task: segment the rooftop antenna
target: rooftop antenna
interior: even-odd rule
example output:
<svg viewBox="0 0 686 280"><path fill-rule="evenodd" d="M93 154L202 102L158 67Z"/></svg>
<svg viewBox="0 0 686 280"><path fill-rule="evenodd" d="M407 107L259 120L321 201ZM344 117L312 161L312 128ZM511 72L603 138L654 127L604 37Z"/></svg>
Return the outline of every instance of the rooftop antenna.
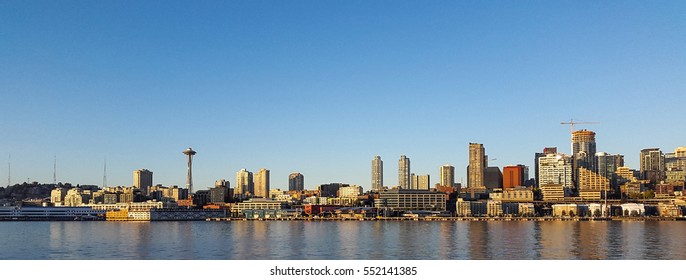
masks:
<svg viewBox="0 0 686 280"><path fill-rule="evenodd" d="M56 155L54 155L54 159L53 174L53 182L55 187L57 187L56 172Z"/></svg>
<svg viewBox="0 0 686 280"><path fill-rule="evenodd" d="M103 189L107 187L107 179L106 170L107 172L106 163L106 157L104 161L104 165L103 182Z"/></svg>
<svg viewBox="0 0 686 280"><path fill-rule="evenodd" d="M11 186L11 154L10 152L8 159L8 187Z"/></svg>

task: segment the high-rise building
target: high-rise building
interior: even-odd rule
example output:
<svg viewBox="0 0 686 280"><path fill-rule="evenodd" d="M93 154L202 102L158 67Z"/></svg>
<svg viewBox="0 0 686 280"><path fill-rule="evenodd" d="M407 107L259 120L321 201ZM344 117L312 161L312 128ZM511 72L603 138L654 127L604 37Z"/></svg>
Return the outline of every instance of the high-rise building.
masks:
<svg viewBox="0 0 686 280"><path fill-rule="evenodd" d="M401 155L401 156L398 163L398 184L401 189L409 189L411 186L411 180L410 163L410 159L405 156L406 155Z"/></svg>
<svg viewBox="0 0 686 280"><path fill-rule="evenodd" d="M256 197L269 198L270 184L270 171L266 169L262 168L254 176L254 189Z"/></svg>
<svg viewBox="0 0 686 280"><path fill-rule="evenodd" d="M146 169L141 169L133 171L134 182L133 184L135 188L140 189L143 194L148 195L149 195L149 188L154 185L153 184L153 172Z"/></svg>
<svg viewBox="0 0 686 280"><path fill-rule="evenodd" d="M322 197L337 197L340 189L341 188L350 186L349 184L339 183L330 183L328 184L323 184L318 186L317 189L319 192L319 196Z"/></svg>
<svg viewBox="0 0 686 280"><path fill-rule="evenodd" d="M380 157L381 156L376 155L372 161L372 191L378 192L379 191L383 188L383 162Z"/></svg>
<svg viewBox="0 0 686 280"><path fill-rule="evenodd" d="M350 186L340 187L338 191L339 193L338 197L353 197L355 198L363 193L363 189L361 186L353 185L354 186Z"/></svg>
<svg viewBox="0 0 686 280"><path fill-rule="evenodd" d="M617 184L620 185L631 182L635 182L638 180L637 179L634 175L634 170L631 170L630 167L622 166L623 167L618 167L616 170Z"/></svg>
<svg viewBox="0 0 686 280"><path fill-rule="evenodd" d="M557 154L557 148L555 147L545 147L542 153L536 153L535 156L534 168L535 174L535 179L536 187L540 187L540 183L539 185L540 180L539 175L539 158L546 156L548 154Z"/></svg>
<svg viewBox="0 0 686 280"><path fill-rule="evenodd" d="M515 165L507 166L503 167L503 189L507 189L516 187L520 186L524 186L524 181L527 179L525 173L526 166L519 164L521 165Z"/></svg>
<svg viewBox="0 0 686 280"><path fill-rule="evenodd" d="M209 202L217 204L228 202L228 201L230 197L230 189L224 185L220 185L210 189L209 192Z"/></svg>
<svg viewBox="0 0 686 280"><path fill-rule="evenodd" d="M440 186L449 187L454 187L455 183L455 179L454 178L455 176L454 167L448 164L446 164L440 167Z"/></svg>
<svg viewBox="0 0 686 280"><path fill-rule="evenodd" d="M597 162L597 167L598 171L597 174L609 180L610 186L614 191L617 187L618 188L616 172L617 168L623 166L623 155L613 155L603 152L598 152L596 154Z"/></svg>
<svg viewBox="0 0 686 280"><path fill-rule="evenodd" d="M430 177L427 173L427 175L416 175L413 173L411 177L412 177L412 185L411 189L420 190L429 190L430 188Z"/></svg>
<svg viewBox="0 0 686 280"><path fill-rule="evenodd" d="M215 187L225 187L230 188L230 182L225 180L226 179L215 180Z"/></svg>
<svg viewBox="0 0 686 280"><path fill-rule="evenodd" d="M641 150L640 155L640 170L642 179L648 180L653 184L659 183L660 181L664 180L665 176L665 156L662 151L658 148L650 148Z"/></svg>
<svg viewBox="0 0 686 280"><path fill-rule="evenodd" d="M304 189L304 176L300 173L294 172L289 175L289 191L303 191Z"/></svg>
<svg viewBox="0 0 686 280"><path fill-rule="evenodd" d="M484 185L485 185L487 189L492 190L498 188L502 188L503 184L503 177L502 172L501 172L499 167L486 167L486 169L484 173Z"/></svg>
<svg viewBox="0 0 686 280"><path fill-rule="evenodd" d="M600 199L604 194L604 192L609 190L610 180L604 176L600 175L595 172L582 167L579 167L579 196L585 199Z"/></svg>
<svg viewBox="0 0 686 280"><path fill-rule="evenodd" d="M665 153L665 166L666 182L672 184L683 186L686 179L686 147L677 147L674 153Z"/></svg>
<svg viewBox="0 0 686 280"><path fill-rule="evenodd" d="M574 167L574 179L578 186L578 177L579 173L578 169L582 167L588 170L595 172L597 171L596 147L595 132L582 129L584 130L579 130L572 133L572 147L573 155L572 155Z"/></svg>
<svg viewBox="0 0 686 280"><path fill-rule="evenodd" d="M484 178L487 165L487 161L484 148L482 144L476 143L469 143L469 152L468 179L468 188L480 188L485 186Z"/></svg>
<svg viewBox="0 0 686 280"><path fill-rule="evenodd" d="M253 173L248 171L246 169L242 169L236 173L236 186L234 192L236 196L250 195L254 195L254 190Z"/></svg>
<svg viewBox="0 0 686 280"><path fill-rule="evenodd" d="M570 193L574 186L572 180L572 173L573 166L571 157L563 154L548 154L544 157L539 158L539 172L538 176L540 180L540 185L554 184L563 186L565 193Z"/></svg>

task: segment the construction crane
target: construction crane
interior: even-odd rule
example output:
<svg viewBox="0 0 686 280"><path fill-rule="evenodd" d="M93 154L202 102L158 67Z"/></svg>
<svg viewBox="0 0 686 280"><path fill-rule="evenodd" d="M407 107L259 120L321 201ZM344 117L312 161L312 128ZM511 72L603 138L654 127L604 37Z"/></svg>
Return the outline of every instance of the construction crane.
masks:
<svg viewBox="0 0 686 280"><path fill-rule="evenodd" d="M570 137L574 137L572 135L574 132L574 125L577 124L599 124L599 122L592 122L578 121L574 121L574 119L570 119L570 121L568 122L562 122L559 124L564 125L570 125ZM571 143L570 150L570 154L573 158L574 157L573 146L573 138Z"/></svg>
<svg viewBox="0 0 686 280"><path fill-rule="evenodd" d="M564 125L570 125L570 134L574 132L574 125L577 124L599 124L599 122L590 122L574 121L574 119L570 119L570 121L568 122L562 122L559 124Z"/></svg>

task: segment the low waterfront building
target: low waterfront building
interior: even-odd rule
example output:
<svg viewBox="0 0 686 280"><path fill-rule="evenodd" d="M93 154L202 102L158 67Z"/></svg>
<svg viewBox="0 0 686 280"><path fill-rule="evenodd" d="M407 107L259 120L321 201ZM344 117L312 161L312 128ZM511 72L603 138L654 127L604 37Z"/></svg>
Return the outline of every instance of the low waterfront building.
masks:
<svg viewBox="0 0 686 280"><path fill-rule="evenodd" d="M487 216L488 210L486 201L473 201L469 203L470 207L471 216L476 217L480 217Z"/></svg>
<svg viewBox="0 0 686 280"><path fill-rule="evenodd" d="M461 198L458 198L456 202L456 215L460 217L465 217L471 216L471 210L470 201L466 201Z"/></svg>
<svg viewBox="0 0 686 280"><path fill-rule="evenodd" d="M665 217L682 217L683 215L683 206L680 206L675 204L659 203L658 206L658 212L660 216Z"/></svg>
<svg viewBox="0 0 686 280"><path fill-rule="evenodd" d="M564 200L565 196L567 196L566 188L561 184L541 184L540 186L542 197L544 201L557 201Z"/></svg>
<svg viewBox="0 0 686 280"><path fill-rule="evenodd" d="M327 213L331 214L342 207L339 205L325 205L309 204L305 204L304 207L304 213L310 216L322 214L320 213Z"/></svg>
<svg viewBox="0 0 686 280"><path fill-rule="evenodd" d="M119 209L126 209L135 211L138 210L138 211L149 210L153 208L172 208L177 206L177 204L172 202L152 201L148 201L144 202L135 202L123 203L103 204L99 204L85 205L97 210L106 210L104 211Z"/></svg>
<svg viewBox="0 0 686 280"><path fill-rule="evenodd" d="M177 221L200 220L204 220L210 218L225 218L227 215L227 209L200 209L178 208L151 208L153 209L141 210L118 209L107 211L106 217L107 221Z"/></svg>
<svg viewBox="0 0 686 280"><path fill-rule="evenodd" d="M106 216L107 221L151 221L150 214L150 210L131 210L124 208L122 209L115 209L107 211Z"/></svg>
<svg viewBox="0 0 686 280"><path fill-rule="evenodd" d="M489 194L489 195L492 200L496 200L504 202L534 202L534 197L533 190L529 188L508 188L500 192L496 192Z"/></svg>
<svg viewBox="0 0 686 280"><path fill-rule="evenodd" d="M553 205L552 206L552 213L554 217L574 217L579 215L580 211L579 205L575 204L555 204Z"/></svg>
<svg viewBox="0 0 686 280"><path fill-rule="evenodd" d="M610 210L605 207L605 204L595 203L592 203L588 204L588 209L587 214L588 216L597 217L601 217L608 216L606 215L610 212L607 211Z"/></svg>
<svg viewBox="0 0 686 280"><path fill-rule="evenodd" d="M625 203L620 205L622 214L624 216L643 216L645 213L645 208L644 204L632 203Z"/></svg>
<svg viewBox="0 0 686 280"><path fill-rule="evenodd" d="M517 202L503 202L502 204L502 208L503 216L511 217L514 216L519 216L519 203Z"/></svg>
<svg viewBox="0 0 686 280"><path fill-rule="evenodd" d="M424 190L402 189L393 189L389 190L384 190L379 193L379 198L374 200L374 205L379 208L383 207L392 209L394 211L428 210L435 210L437 211L446 210L446 205L445 194L440 192L435 192Z"/></svg>
<svg viewBox="0 0 686 280"><path fill-rule="evenodd" d="M369 218L375 218L378 214L378 209L371 207L344 207L336 210L335 213L337 217L344 218L360 219Z"/></svg>
<svg viewBox="0 0 686 280"><path fill-rule="evenodd" d="M178 208L156 208L154 209L150 209L149 213L151 221L176 221L199 220L204 220L210 218L226 218L228 213L226 209L200 209Z"/></svg>
<svg viewBox="0 0 686 280"><path fill-rule="evenodd" d="M241 214L243 210L256 210L261 209L276 210L280 210L285 208L285 203L281 201L276 201L271 199L259 198L255 198L245 201L233 204L231 208L232 214L237 215Z"/></svg>
<svg viewBox="0 0 686 280"><path fill-rule="evenodd" d="M503 206L502 201L490 200L488 201L487 202L487 215L491 217L498 217L503 215Z"/></svg>
<svg viewBox="0 0 686 280"><path fill-rule="evenodd" d="M43 220L47 221L54 220L93 220L104 219L105 215L105 211L101 210L97 210L90 207L0 207L0 220Z"/></svg>
<svg viewBox="0 0 686 280"><path fill-rule="evenodd" d="M269 209L256 209L254 210L243 210L241 215L248 219L274 219L293 218L297 218L302 216L302 211L299 209L283 209L279 210Z"/></svg>
<svg viewBox="0 0 686 280"><path fill-rule="evenodd" d="M518 203L518 212L519 216L528 217L536 216L535 215L535 207L533 203Z"/></svg>

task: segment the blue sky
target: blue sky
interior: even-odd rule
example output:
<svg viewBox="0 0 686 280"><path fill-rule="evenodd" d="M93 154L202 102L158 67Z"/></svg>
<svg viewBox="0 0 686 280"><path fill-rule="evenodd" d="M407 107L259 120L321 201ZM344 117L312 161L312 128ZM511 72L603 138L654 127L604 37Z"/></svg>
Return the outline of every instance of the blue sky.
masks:
<svg viewBox="0 0 686 280"><path fill-rule="evenodd" d="M329 182L345 182L370 188L372 157L379 154L384 161L385 185L397 184L397 162L401 154L409 156L413 173L428 174L437 182L439 166L449 162L456 167L456 177L465 179L469 142L483 143L492 165L533 164L533 154L550 145L569 153L569 127L558 124L571 118L601 123L582 127L596 131L598 151L624 154L629 167L638 168L638 153L641 148L658 147L668 152L686 144L683 127L686 73L686 1L183 1L0 1L0 148L5 168L0 170L5 185L8 157L11 153L12 183L52 181L54 155L57 159L57 181L102 185L103 163L107 157L108 185L132 185L132 171L143 167L154 171L154 183L184 185L186 168L183 150L191 146L198 152L194 161L194 188L204 189L223 177L235 184L236 170L270 168L272 188L287 188L287 175L296 171L304 174L307 189Z"/></svg>

